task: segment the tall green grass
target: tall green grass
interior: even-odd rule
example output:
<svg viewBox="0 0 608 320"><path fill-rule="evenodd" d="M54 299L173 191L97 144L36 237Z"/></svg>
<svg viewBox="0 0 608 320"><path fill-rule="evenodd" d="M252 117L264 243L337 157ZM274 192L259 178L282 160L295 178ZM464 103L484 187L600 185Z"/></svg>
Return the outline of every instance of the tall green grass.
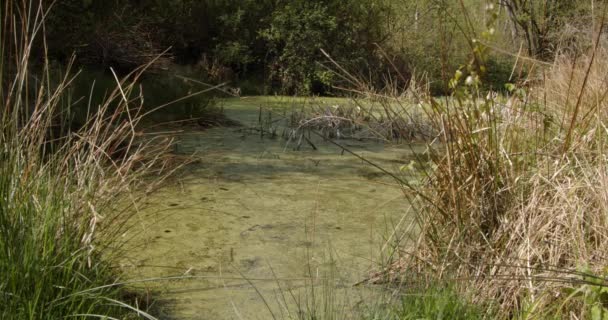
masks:
<svg viewBox="0 0 608 320"><path fill-rule="evenodd" d="M482 305L477 305L458 293L458 291L448 286L440 285L425 287L416 286L403 290L398 294L398 298L394 298L395 302L379 306L370 308L367 313L363 313L362 319L377 320L416 320L420 319L431 320L472 320L492 318L490 309Z"/></svg>
<svg viewBox="0 0 608 320"><path fill-rule="evenodd" d="M33 55L34 51L44 51L43 26L47 12L32 1L6 1L0 8L0 99L2 106L0 114L0 319L122 318L130 314L152 318L128 304L138 305L134 298L128 298L124 288L110 285L119 278L110 261L122 253L122 233L132 225L130 221L139 199L134 190L154 187L154 182L146 178L157 170L170 141L161 139L142 139L137 125L143 116L141 95L136 95L135 84L145 67L121 79L115 78L116 84L98 105L88 104L86 121L75 132L68 124L66 114L73 102L68 88L77 75L72 73L69 65L61 80L52 79L49 64L42 53L42 61Z"/></svg>

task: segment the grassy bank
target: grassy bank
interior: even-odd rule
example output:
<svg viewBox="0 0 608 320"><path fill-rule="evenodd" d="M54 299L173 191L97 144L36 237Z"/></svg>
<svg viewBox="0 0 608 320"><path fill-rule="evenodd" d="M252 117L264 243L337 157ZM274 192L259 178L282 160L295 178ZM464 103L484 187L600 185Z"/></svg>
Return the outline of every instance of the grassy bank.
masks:
<svg viewBox="0 0 608 320"><path fill-rule="evenodd" d="M137 309L138 300L116 284L118 276L109 261L122 254L122 233L131 226L130 220L139 202L134 190L151 190L155 183L143 177L156 173L170 142L162 139L141 140L136 126L142 117L143 100L135 85L143 69L134 72L121 79L115 78L115 84L98 104L88 103L86 121L74 129L67 114L74 102L69 87L78 77L68 69L60 79L53 79L48 61L38 61L30 54L43 43L42 28L46 12L26 2L10 3L1 8L0 51L0 100L3 105L0 114L0 285L0 319L123 318L130 314L149 317Z"/></svg>
<svg viewBox="0 0 608 320"><path fill-rule="evenodd" d="M607 189L608 161L605 148L607 139L606 84L607 54L604 35L606 8L602 9L587 40L591 45L577 56L560 49L551 63L519 55L511 73L524 78L506 85L502 95L490 90L487 82L491 75L488 43L492 42L492 21L488 21L488 32L462 31L471 41L470 60L456 71L444 69L447 97L432 97L427 86L412 86L405 92L390 94L369 90L365 81L354 77L336 64L336 73L354 85L353 91L366 97L347 110L329 109L308 115L319 125L334 128L336 119L383 140L402 139L416 141L422 137L428 144L425 152L417 152L417 162L402 167L402 175L409 176L414 168L422 170L423 183L412 183L397 176L417 218L412 225L402 226L403 237L390 237L408 244L396 245L384 270L371 276L371 283L396 285L397 301L393 311L371 318L453 318L464 314L464 318L535 319L555 318L604 319L608 311L605 301L607 283L605 253L608 248ZM410 298L412 282L421 291L417 298ZM494 7L488 6L487 17L497 17ZM437 284L451 290L435 290ZM482 308L468 309L474 303Z"/></svg>
<svg viewBox="0 0 608 320"><path fill-rule="evenodd" d="M515 66L515 72L526 68L528 76L524 81L507 86L508 96L496 95L483 88L488 48L480 41L474 41L470 62L455 72L448 82L452 94L445 98L432 98L422 92L416 96L433 134L426 152L419 154L420 168L425 168L425 183L418 185L403 184L412 205L416 207L416 223L407 230L420 230L413 246L401 247L386 270L375 275L374 282L407 283L420 278L455 284L455 290L472 296L472 303L493 306L493 318L512 319L580 318L603 319L608 309L604 303L606 267L605 253L608 248L607 190L606 125L606 51L602 44L604 21L598 19L591 49L577 57L558 55L552 64L533 60ZM385 97L387 108L404 98L397 96Z"/></svg>

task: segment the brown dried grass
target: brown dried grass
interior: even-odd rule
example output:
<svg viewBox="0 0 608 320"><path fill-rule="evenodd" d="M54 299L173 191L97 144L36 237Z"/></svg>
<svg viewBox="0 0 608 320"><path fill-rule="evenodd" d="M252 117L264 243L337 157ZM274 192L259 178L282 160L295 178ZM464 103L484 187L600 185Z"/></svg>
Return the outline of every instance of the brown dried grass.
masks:
<svg viewBox="0 0 608 320"><path fill-rule="evenodd" d="M608 55L605 50L598 48L595 52L580 57L575 61L560 56L544 73L544 80L526 88L526 93L518 98L510 97L506 103L481 93L475 96L429 101L433 108L428 120L437 132L438 146L430 145L426 159L430 159L433 169L427 172L426 184L405 186L416 208L416 227L420 232L413 245L401 249L401 257L393 261L387 272L376 274L375 280L403 281L415 274L431 274L436 278L460 283L462 289L474 293L478 302L490 303L498 309L500 318L510 318L519 316L544 318L550 314L573 315L580 318L589 316L589 305L566 294L566 289L579 289L588 284L591 277L603 284L608 246L608 160L604 147L608 137L606 107Z"/></svg>

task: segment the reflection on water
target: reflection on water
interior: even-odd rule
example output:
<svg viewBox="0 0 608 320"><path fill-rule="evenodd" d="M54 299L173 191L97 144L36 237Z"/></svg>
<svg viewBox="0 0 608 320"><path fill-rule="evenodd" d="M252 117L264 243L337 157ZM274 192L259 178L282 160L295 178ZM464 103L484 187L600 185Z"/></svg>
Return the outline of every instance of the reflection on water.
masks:
<svg viewBox="0 0 608 320"><path fill-rule="evenodd" d="M220 127L201 131L192 130L179 136L177 152L196 155L197 163L187 167L187 172L148 199L148 206L141 219L142 233L134 242L138 245L129 260L122 263L130 278L143 278L185 275L193 278L146 284L157 292L159 317L169 319L268 319L274 316L279 319L294 317L299 298L307 295L311 289L310 277L320 277L314 283L317 290L333 290L332 295L354 305L369 292L351 286L363 278L379 257L382 239L404 215L406 206L401 190L392 180L355 157L341 153L341 149L318 140L314 141L319 150L315 151L305 146L295 152L281 139L263 139L258 135L247 134L239 127ZM386 147L375 142L355 141L341 141L354 151L390 170L397 171L399 165L409 162L407 149L402 147ZM257 124L258 106L267 102L260 98L227 100L224 107L228 116L248 126ZM332 270L334 274L324 282L332 282L332 286L322 284Z"/></svg>

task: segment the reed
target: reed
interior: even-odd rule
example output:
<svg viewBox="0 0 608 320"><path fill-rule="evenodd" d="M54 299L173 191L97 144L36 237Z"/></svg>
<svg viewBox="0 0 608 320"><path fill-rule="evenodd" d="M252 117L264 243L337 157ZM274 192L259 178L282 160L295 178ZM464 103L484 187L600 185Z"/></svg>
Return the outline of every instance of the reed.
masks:
<svg viewBox="0 0 608 320"><path fill-rule="evenodd" d="M52 76L49 61L34 52L44 52L44 22L48 12L34 1L4 1L0 10L0 100L3 105L0 114L0 283L0 319L100 318L121 318L129 314L153 318L129 304L137 305L121 286L103 286L116 282L119 276L112 266L113 259L122 254L123 234L132 225L131 220L145 191L151 191L159 180L170 141L164 138L143 139L137 125L145 114L142 110L143 99L136 84L146 65L121 79L115 75L116 85L99 105L88 104L86 122L76 129L71 126L67 115L75 102L70 94L70 87L78 75L69 65L59 80Z"/></svg>
<svg viewBox="0 0 608 320"><path fill-rule="evenodd" d="M607 311L600 294L608 284L605 279L605 253L608 248L607 190L606 125L606 53L601 44L604 21L603 17L596 27L593 48L577 57L558 55L553 64L545 65L539 61L520 83L508 86L509 94L504 97L484 90L485 56L489 49L480 41L472 41L471 61L447 81L452 95L444 98L426 98L425 103L432 108L426 120L436 133L425 154L419 154L420 168L426 168L424 183L403 185L416 212L415 229L419 230L418 237L408 243L386 269L372 277L377 282L408 282L416 273L459 285L459 290L473 293L473 302L493 304L496 308L496 318L531 318L564 317L589 318Z"/></svg>

